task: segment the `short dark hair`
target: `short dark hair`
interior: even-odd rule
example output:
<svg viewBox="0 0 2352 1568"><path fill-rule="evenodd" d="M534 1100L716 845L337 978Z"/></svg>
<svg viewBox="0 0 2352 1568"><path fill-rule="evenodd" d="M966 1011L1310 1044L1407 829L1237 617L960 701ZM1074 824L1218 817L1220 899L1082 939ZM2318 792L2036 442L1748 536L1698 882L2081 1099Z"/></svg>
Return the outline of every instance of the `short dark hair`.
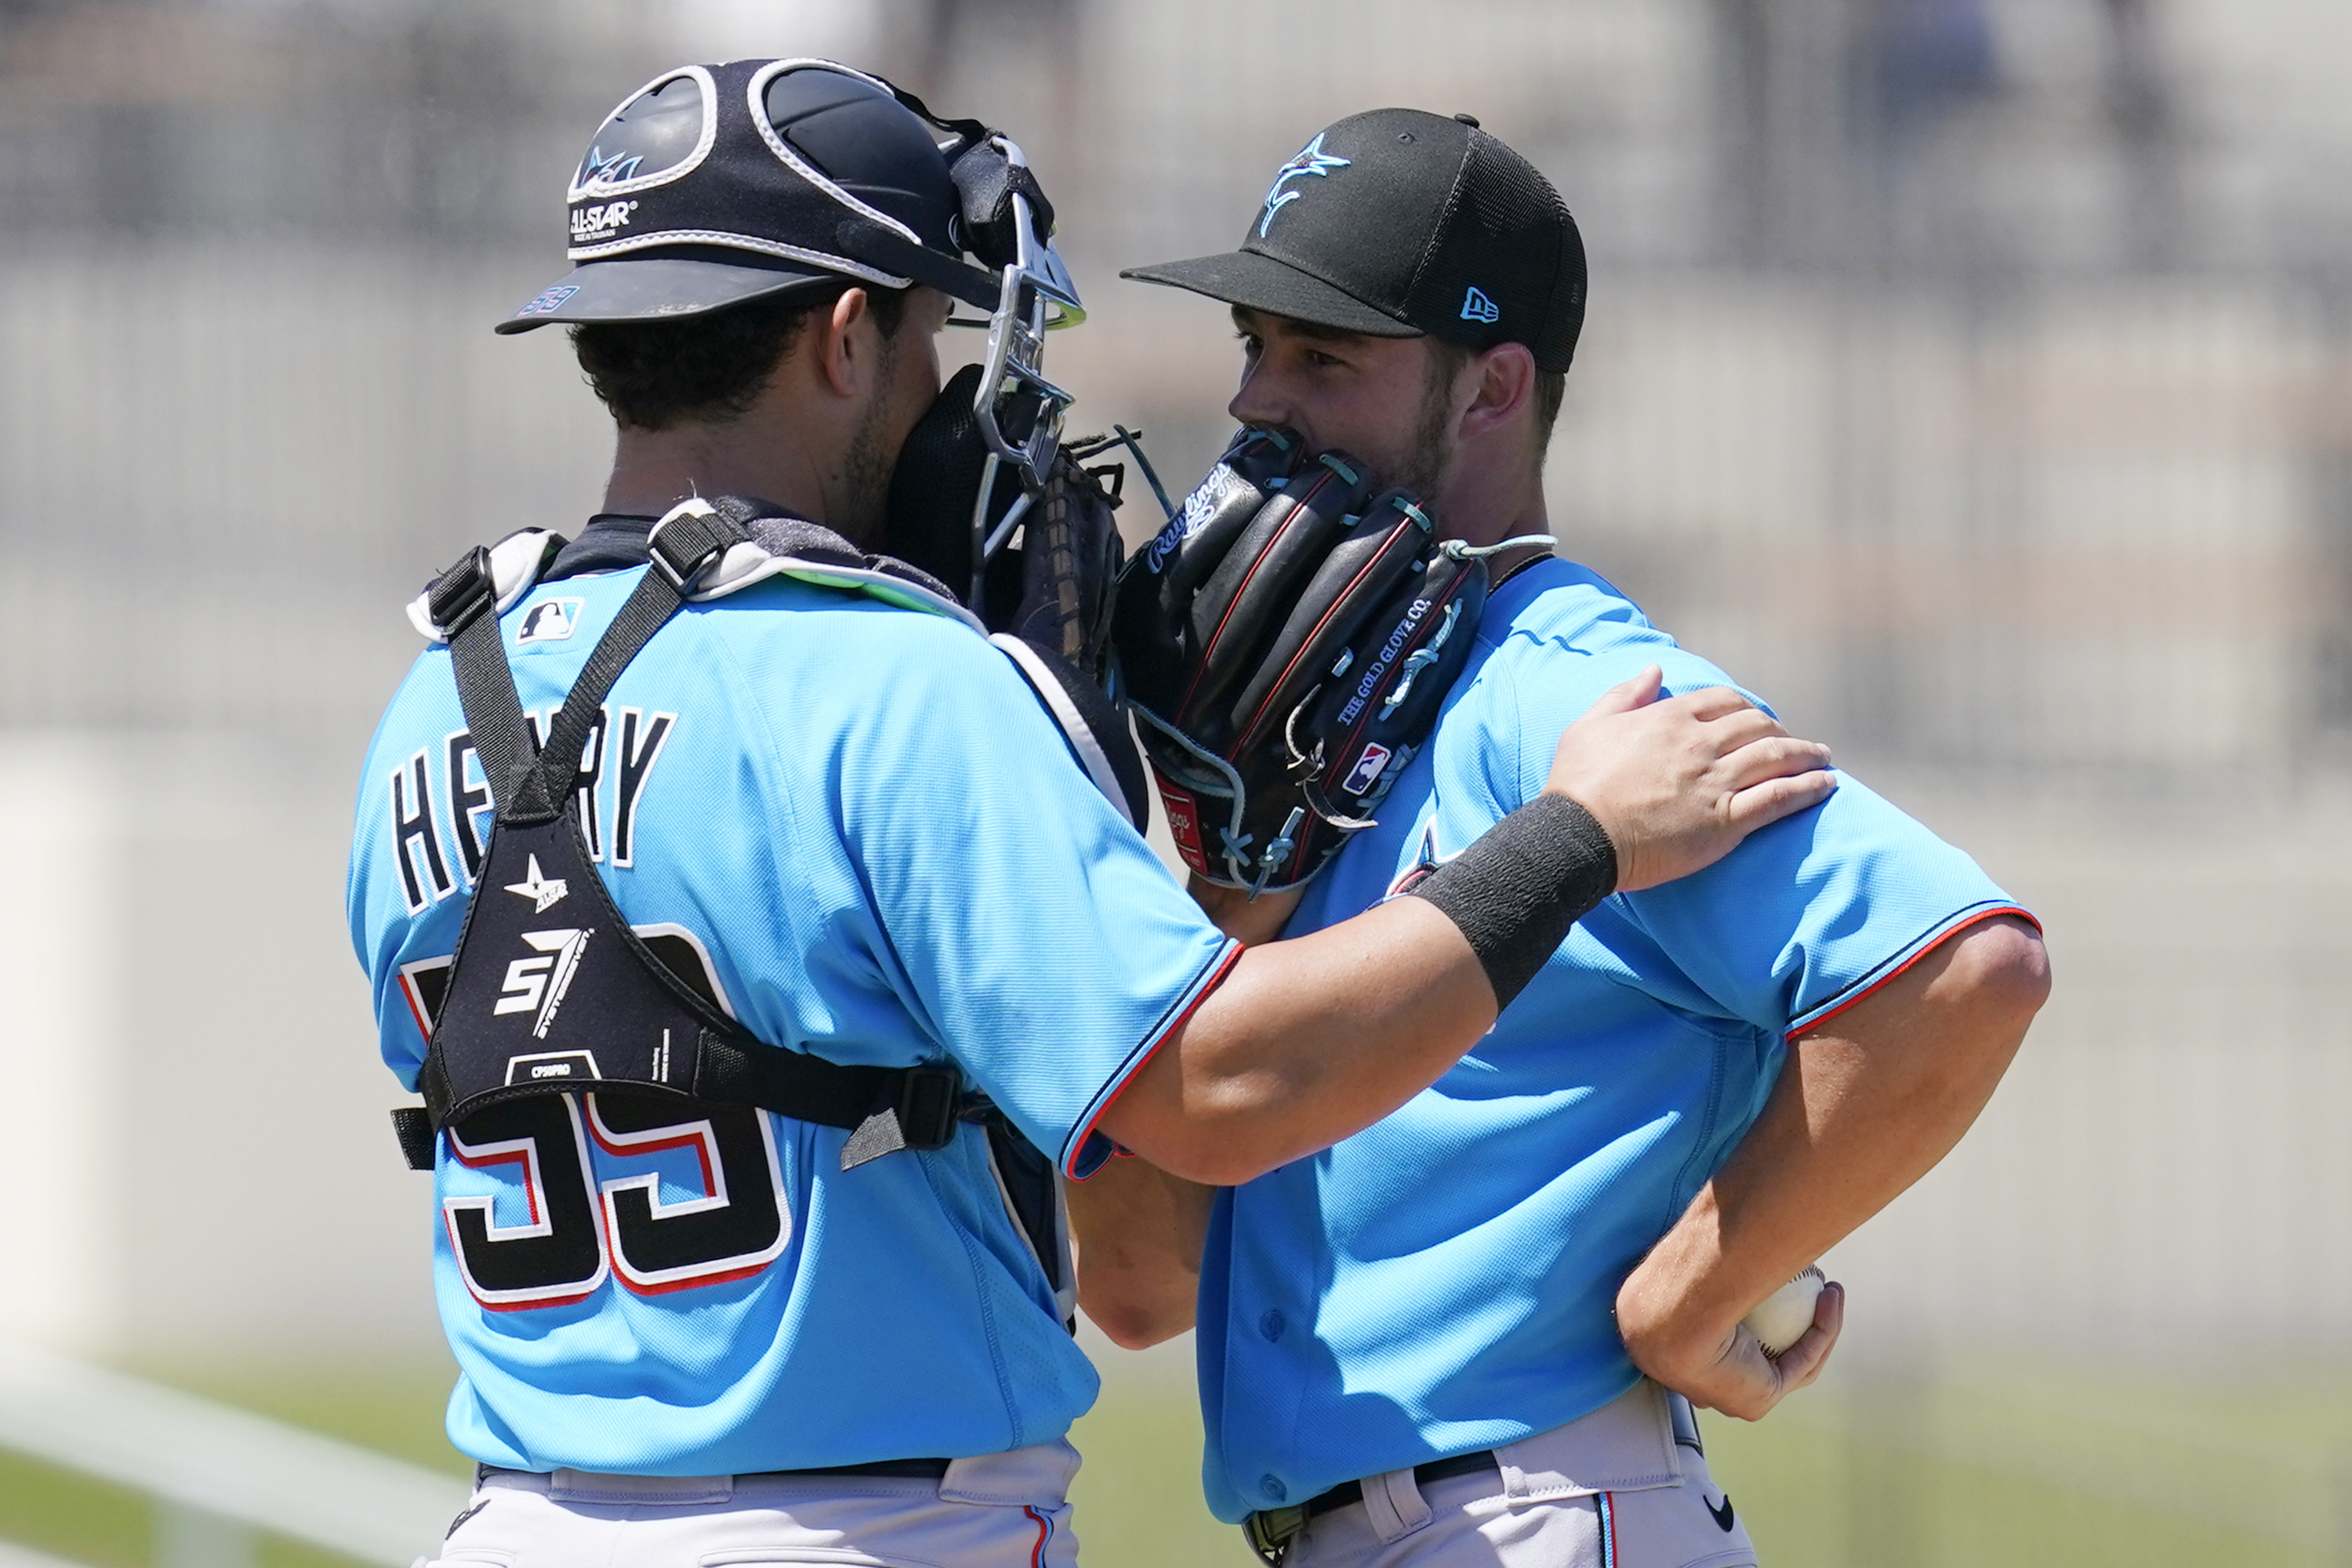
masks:
<svg viewBox="0 0 2352 1568"><path fill-rule="evenodd" d="M885 339L895 339L905 319L909 291L843 282L759 298L698 315L651 321L581 323L569 329L575 354L592 388L621 426L657 432L685 422L720 422L741 417L751 405L813 316L829 310L850 287L865 287L875 322Z"/></svg>
<svg viewBox="0 0 2352 1568"><path fill-rule="evenodd" d="M1549 442L1564 400L1565 372L1548 372L1538 370L1535 382L1535 415L1539 464L1548 455ZM1480 351L1433 335L1425 339L1433 352L1433 374L1449 382L1475 358Z"/></svg>
<svg viewBox="0 0 2352 1568"><path fill-rule="evenodd" d="M1538 430L1539 459L1548 455L1549 443L1563 404L1566 372L1538 372L1536 384L1536 416Z"/></svg>

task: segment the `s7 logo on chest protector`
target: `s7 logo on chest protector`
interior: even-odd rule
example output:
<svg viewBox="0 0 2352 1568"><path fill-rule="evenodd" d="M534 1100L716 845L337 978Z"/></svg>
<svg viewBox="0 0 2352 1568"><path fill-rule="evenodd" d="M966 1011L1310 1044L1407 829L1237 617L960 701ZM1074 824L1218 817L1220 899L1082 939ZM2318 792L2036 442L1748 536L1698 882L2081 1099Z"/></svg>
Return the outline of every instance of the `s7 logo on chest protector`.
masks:
<svg viewBox="0 0 2352 1568"><path fill-rule="evenodd" d="M545 1038L577 971L588 940L594 934L593 927L521 932L522 938L539 955L511 960L507 969L503 987L492 1011L496 1016L539 1009L531 1032L534 1038Z"/></svg>

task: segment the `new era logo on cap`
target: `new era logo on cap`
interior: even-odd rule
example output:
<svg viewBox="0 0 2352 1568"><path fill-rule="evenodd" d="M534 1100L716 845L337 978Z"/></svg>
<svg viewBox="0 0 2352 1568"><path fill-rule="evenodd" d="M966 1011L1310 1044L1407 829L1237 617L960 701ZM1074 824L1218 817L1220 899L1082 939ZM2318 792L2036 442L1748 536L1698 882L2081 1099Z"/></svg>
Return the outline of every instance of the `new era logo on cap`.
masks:
<svg viewBox="0 0 2352 1568"><path fill-rule="evenodd" d="M1499 307L1477 287L1472 286L1467 290L1460 313L1463 320L1489 323L1496 321L1500 315Z"/></svg>

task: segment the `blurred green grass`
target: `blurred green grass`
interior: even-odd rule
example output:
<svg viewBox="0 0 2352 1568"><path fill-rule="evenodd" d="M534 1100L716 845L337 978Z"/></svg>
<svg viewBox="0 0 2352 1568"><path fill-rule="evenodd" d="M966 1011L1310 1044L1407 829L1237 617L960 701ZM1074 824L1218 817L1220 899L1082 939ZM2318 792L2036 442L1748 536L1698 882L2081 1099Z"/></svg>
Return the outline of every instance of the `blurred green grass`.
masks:
<svg viewBox="0 0 2352 1568"><path fill-rule="evenodd" d="M1773 1568L2315 1568L2352 1563L2352 1365L2161 1372L2122 1365L2008 1358L1917 1363L1894 1377L1845 1368L1759 1426L1704 1417L1711 1465ZM1244 1568L1255 1562L1233 1530L1210 1519L1198 1500L1200 1424L1179 1349L1129 1357L1094 1343L1106 1373L1105 1398L1075 1434L1087 1459L1073 1491L1085 1560L1097 1568ZM274 1366L133 1367L143 1374L456 1476L468 1468L441 1436L448 1366L353 1360ZM145 1500L17 1457L0 1453L0 1537L100 1568L149 1568L155 1523ZM282 1541L262 1542L265 1568L348 1568L343 1560Z"/></svg>
<svg viewBox="0 0 2352 1568"><path fill-rule="evenodd" d="M273 1364L131 1364L123 1370L456 1476L470 1475L471 1465L446 1444L441 1420L455 1370L446 1363L409 1358L383 1364L357 1354L351 1359ZM155 1560L158 1520L145 1496L95 1481L0 1449L0 1538L97 1568L148 1568ZM357 1568L351 1559L289 1541L263 1536L257 1543L259 1568Z"/></svg>

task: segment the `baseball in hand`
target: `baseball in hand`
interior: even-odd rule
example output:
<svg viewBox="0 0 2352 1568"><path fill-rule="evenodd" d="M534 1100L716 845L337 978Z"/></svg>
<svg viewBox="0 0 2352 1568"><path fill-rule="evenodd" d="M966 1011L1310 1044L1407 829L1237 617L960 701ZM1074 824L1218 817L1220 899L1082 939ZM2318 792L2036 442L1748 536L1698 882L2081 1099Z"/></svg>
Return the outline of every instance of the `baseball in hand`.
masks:
<svg viewBox="0 0 2352 1568"><path fill-rule="evenodd" d="M1758 1339L1768 1356L1778 1356L1802 1336L1813 1325L1815 1304L1826 1280L1819 1266L1810 1266L1757 1306L1743 1319L1743 1324Z"/></svg>

